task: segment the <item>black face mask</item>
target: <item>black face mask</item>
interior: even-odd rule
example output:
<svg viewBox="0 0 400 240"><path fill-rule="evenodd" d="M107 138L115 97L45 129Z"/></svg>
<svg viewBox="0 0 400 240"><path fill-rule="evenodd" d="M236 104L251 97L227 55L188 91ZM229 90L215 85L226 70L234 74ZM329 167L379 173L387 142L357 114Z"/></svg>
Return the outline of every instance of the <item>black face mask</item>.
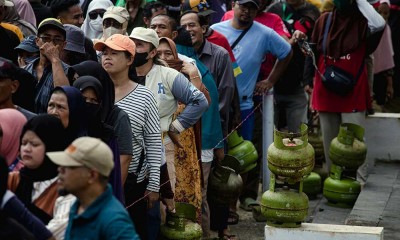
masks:
<svg viewBox="0 0 400 240"><path fill-rule="evenodd" d="M147 56L148 58L148 54L147 52L139 53L136 52L133 63L133 66L138 67L139 67L147 63L148 61Z"/></svg>
<svg viewBox="0 0 400 240"><path fill-rule="evenodd" d="M93 120L96 119L100 110L100 104L95 104L86 102L86 107L87 115L89 120Z"/></svg>

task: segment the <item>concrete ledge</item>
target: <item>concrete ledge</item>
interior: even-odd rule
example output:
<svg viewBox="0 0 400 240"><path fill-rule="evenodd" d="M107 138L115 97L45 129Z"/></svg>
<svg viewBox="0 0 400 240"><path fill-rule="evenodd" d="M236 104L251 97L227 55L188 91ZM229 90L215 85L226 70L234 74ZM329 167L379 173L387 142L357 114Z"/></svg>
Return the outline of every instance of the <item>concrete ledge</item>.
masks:
<svg viewBox="0 0 400 240"><path fill-rule="evenodd" d="M396 200L397 184L399 183L400 173L400 164L396 161L377 161L372 173L369 176L366 183L357 200L351 212L344 223L347 225L370 226L382 226L381 222L385 214L389 214L392 213L397 216L400 211L400 209L397 202L391 205L388 204L392 202L390 199Z"/></svg>
<svg viewBox="0 0 400 240"><path fill-rule="evenodd" d="M277 228L266 225L265 230L265 240L282 240L286 239L307 240L374 240L383 240L383 227L367 227L357 226L337 225L321 224L303 223L300 228Z"/></svg>
<svg viewBox="0 0 400 240"><path fill-rule="evenodd" d="M368 115L368 117L379 118L400 118L400 113L390 113L376 112L378 113L374 113L373 115Z"/></svg>

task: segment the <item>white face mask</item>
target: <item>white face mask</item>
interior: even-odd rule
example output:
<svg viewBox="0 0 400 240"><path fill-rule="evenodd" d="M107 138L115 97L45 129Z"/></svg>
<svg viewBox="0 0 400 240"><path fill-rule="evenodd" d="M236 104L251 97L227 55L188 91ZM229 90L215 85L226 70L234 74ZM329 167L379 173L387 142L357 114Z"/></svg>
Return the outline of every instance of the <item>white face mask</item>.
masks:
<svg viewBox="0 0 400 240"><path fill-rule="evenodd" d="M112 26L109 27L103 30L103 38L106 39L111 36L115 34L123 34L123 29L119 29Z"/></svg>
<svg viewBox="0 0 400 240"><path fill-rule="evenodd" d="M99 15L95 20L91 20L89 23L90 26L95 30L101 32L103 30L103 26L102 25L103 20Z"/></svg>

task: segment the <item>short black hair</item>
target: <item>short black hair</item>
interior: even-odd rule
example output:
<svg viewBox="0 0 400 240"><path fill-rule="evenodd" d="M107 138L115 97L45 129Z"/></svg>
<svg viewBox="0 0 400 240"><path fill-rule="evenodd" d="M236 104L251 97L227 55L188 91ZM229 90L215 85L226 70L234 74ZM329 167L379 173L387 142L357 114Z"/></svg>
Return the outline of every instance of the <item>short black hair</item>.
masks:
<svg viewBox="0 0 400 240"><path fill-rule="evenodd" d="M172 31L177 31L178 25L176 19L175 19L172 17L166 14L160 14L154 17L154 18L156 17L163 16L167 18L168 18L170 26L171 26Z"/></svg>
<svg viewBox="0 0 400 240"><path fill-rule="evenodd" d="M68 11L69 8L78 4L80 4L80 1L78 0L53 0L51 3L50 7L54 18L57 18L61 12Z"/></svg>
<svg viewBox="0 0 400 240"><path fill-rule="evenodd" d="M147 17L145 18L150 19L152 17L153 13L152 9L163 8L167 9L166 5L164 3L157 1L152 1L154 2L149 2L144 5L143 10L143 17Z"/></svg>
<svg viewBox="0 0 400 240"><path fill-rule="evenodd" d="M16 80L17 71L18 67L10 60L2 57L0 57L0 79L7 79Z"/></svg>

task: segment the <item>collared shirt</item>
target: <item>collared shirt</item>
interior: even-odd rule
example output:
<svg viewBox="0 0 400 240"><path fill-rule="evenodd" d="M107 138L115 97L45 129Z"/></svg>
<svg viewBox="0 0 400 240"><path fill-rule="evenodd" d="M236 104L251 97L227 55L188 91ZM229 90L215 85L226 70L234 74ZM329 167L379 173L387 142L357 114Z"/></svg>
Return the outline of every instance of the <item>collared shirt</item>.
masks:
<svg viewBox="0 0 400 240"><path fill-rule="evenodd" d="M127 212L121 204L112 194L111 186L109 184L104 193L99 196L83 213L79 214L78 213L80 203L78 199L71 207L69 218L69 221L65 235L65 240L75 239L79 240L83 239L87 240L91 239L96 240L124 239L135 240L139 239L132 222Z"/></svg>
<svg viewBox="0 0 400 240"><path fill-rule="evenodd" d="M228 52L224 48L209 42L208 40L204 40L204 45L200 52L198 52L198 56L200 60L209 70L213 76L217 86L219 95L219 108L221 120L221 123L223 127L223 132L227 134L227 129L229 118L229 114L232 100L233 100L235 88L235 80L234 73L232 67L232 63Z"/></svg>
<svg viewBox="0 0 400 240"><path fill-rule="evenodd" d="M54 88L53 75L52 68L51 64L46 66L43 71L43 74L40 80L37 77L37 72L35 68L41 58L37 58L32 62L25 66L25 70L26 70L34 76L37 81L35 93L35 113L41 114L42 113L47 113L47 106L51 96L51 94ZM68 71L70 66L61 61L64 72L68 77Z"/></svg>

